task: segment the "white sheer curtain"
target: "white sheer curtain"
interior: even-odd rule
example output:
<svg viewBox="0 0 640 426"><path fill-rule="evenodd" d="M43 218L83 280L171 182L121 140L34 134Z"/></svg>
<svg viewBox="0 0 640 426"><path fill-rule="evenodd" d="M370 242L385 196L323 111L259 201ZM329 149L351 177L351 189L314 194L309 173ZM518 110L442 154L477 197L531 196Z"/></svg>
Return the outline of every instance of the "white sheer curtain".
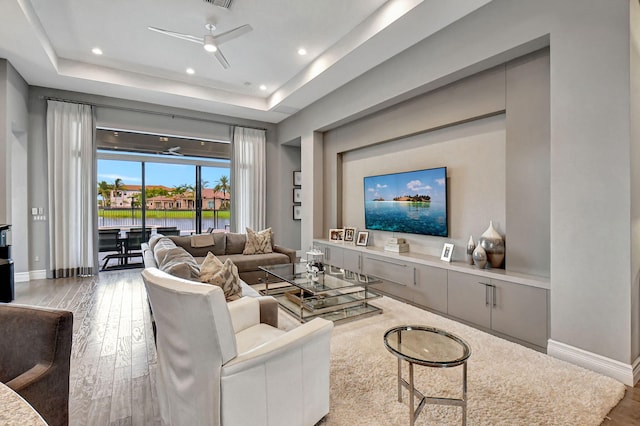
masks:
<svg viewBox="0 0 640 426"><path fill-rule="evenodd" d="M92 275L97 272L97 245L95 228L97 216L96 196L95 123L92 106L48 100L47 109L47 145L48 167L49 225L49 273L52 278Z"/></svg>
<svg viewBox="0 0 640 426"><path fill-rule="evenodd" d="M260 230L265 227L266 219L266 156L265 152L266 138L266 131L248 128L234 127L233 150L232 200L233 222L236 232L245 232L245 228L249 227L255 230Z"/></svg>

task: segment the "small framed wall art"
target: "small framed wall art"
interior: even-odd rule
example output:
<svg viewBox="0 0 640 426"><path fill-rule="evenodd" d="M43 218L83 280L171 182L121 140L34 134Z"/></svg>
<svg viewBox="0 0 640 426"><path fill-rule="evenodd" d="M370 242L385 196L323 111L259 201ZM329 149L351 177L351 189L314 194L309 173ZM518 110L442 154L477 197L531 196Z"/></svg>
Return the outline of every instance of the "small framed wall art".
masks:
<svg viewBox="0 0 640 426"><path fill-rule="evenodd" d="M441 256L441 260L445 261L450 262L452 257L453 252L454 244L450 243L445 243L443 247L442 253Z"/></svg>
<svg viewBox="0 0 640 426"><path fill-rule="evenodd" d="M293 185L296 186L301 186L302 182L302 176L301 171L294 171L293 174Z"/></svg>
<svg viewBox="0 0 640 426"><path fill-rule="evenodd" d="M334 242L343 242L344 240L344 229L340 228L342 229L330 229L329 232L329 239Z"/></svg>
<svg viewBox="0 0 640 426"><path fill-rule="evenodd" d="M293 208L293 220L301 220L302 216L302 212L301 210L302 206L300 205L294 205Z"/></svg>
<svg viewBox="0 0 640 426"><path fill-rule="evenodd" d="M356 228L354 227L345 227L344 230L344 241L345 243L354 245L356 241Z"/></svg>
<svg viewBox="0 0 640 426"><path fill-rule="evenodd" d="M366 246L368 242L369 235L369 231L361 231L357 233L356 245L361 246Z"/></svg>

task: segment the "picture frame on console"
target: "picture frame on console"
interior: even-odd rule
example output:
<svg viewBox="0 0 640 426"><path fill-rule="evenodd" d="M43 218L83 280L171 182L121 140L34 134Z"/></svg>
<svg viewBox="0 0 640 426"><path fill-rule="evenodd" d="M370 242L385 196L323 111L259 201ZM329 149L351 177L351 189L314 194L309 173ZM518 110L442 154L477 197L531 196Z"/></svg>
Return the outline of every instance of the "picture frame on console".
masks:
<svg viewBox="0 0 640 426"><path fill-rule="evenodd" d="M445 243L443 247L443 248L441 256L441 260L448 262L451 262L454 246L454 244L450 243Z"/></svg>
<svg viewBox="0 0 640 426"><path fill-rule="evenodd" d="M361 246L367 246L369 236L369 232L367 231L359 231L357 235L356 245Z"/></svg>
<svg viewBox="0 0 640 426"><path fill-rule="evenodd" d="M356 239L356 228L354 227L345 227L344 230L344 241L346 244L355 245Z"/></svg>
<svg viewBox="0 0 640 426"><path fill-rule="evenodd" d="M342 228L338 229L330 229L329 232L329 239L333 242L343 242L344 240L344 230L345 229Z"/></svg>

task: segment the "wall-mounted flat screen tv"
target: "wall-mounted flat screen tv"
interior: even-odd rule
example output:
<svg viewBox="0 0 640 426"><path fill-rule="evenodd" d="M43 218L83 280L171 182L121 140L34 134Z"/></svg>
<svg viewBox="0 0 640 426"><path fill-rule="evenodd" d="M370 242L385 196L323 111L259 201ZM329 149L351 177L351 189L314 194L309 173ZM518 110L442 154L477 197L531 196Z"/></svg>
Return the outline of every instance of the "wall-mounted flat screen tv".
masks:
<svg viewBox="0 0 640 426"><path fill-rule="evenodd" d="M364 177L365 207L365 225L366 229L447 237L448 233L447 192L447 176L446 167L436 168L374 176Z"/></svg>

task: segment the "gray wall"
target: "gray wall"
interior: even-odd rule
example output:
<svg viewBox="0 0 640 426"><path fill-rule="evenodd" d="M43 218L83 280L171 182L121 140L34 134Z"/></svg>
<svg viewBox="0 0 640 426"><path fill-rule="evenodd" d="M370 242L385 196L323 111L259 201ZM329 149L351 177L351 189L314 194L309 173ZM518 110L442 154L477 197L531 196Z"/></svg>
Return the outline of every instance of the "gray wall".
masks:
<svg viewBox="0 0 640 426"><path fill-rule="evenodd" d="M369 245L382 247L388 238L392 236L407 238L412 253L421 253L439 257L445 242L454 242L453 261L464 261L466 257L466 244L471 234L476 242L479 236L486 230L491 219L496 228L504 234L505 228L505 165L506 155L505 118L502 114L379 144L372 145L343 153L341 164L341 204L342 218L340 226L352 226L364 231L364 202L365 190L362 179L367 176L446 166L448 178L448 204L449 238L375 231L369 231ZM340 139L325 137L326 146L335 143L340 144ZM328 238L327 231L321 236ZM376 133L368 133L373 138Z"/></svg>
<svg viewBox="0 0 640 426"><path fill-rule="evenodd" d="M549 50L545 49L535 54L509 62L506 67L506 125L508 141L506 155L506 223L508 227L506 243L508 250L505 261L508 270L536 275L549 276L550 266L550 145Z"/></svg>
<svg viewBox="0 0 640 426"><path fill-rule="evenodd" d="M550 156L549 173L549 199L550 331L552 340L630 365L637 354L630 344L638 339L637 332L632 336L632 316L637 317L637 309L631 307L631 297L637 297L638 254L631 241L638 224L632 225L632 187L638 184L638 177L631 173L629 3L624 1L572 0L561 1L495 0L484 7L406 50L286 120L278 126L279 141L302 137L302 161L317 148L306 143L317 130L325 131L395 103L421 91L427 91L516 58L548 45L550 50L549 77ZM303 223L302 238L316 223ZM323 175L319 173L304 178L308 184ZM336 220L330 215L325 221L331 223Z"/></svg>
<svg viewBox="0 0 640 426"><path fill-rule="evenodd" d="M505 267L511 271L548 277L550 265L549 252L549 84L549 53L546 49L535 53L394 106L325 133L324 139L325 229L346 226L364 227L362 176L442 166L448 166L450 238L446 239L405 234L413 252L439 256L444 241L455 243L454 260L464 260L466 244L471 234L477 240L491 220L498 231L507 237ZM382 246L391 233L372 231L370 237L374 245ZM485 119L479 119L505 111L506 115Z"/></svg>
<svg viewBox="0 0 640 426"><path fill-rule="evenodd" d="M0 177L0 223L12 223L12 257L14 261L14 272L19 273L24 273L28 271L28 242L30 216L27 211L26 197L21 196L27 193L28 172L27 165L27 127L28 119L27 102L29 90L27 84L8 61L0 59L0 157L4 162Z"/></svg>
<svg viewBox="0 0 640 426"><path fill-rule="evenodd" d="M632 360L640 355L640 120L636 119L631 120L631 201L631 273L632 271L630 296L631 308L631 328ZM631 83L630 99L631 117L640 117L640 78L636 78L640 75L640 29L637 24L640 21L640 4L636 2L630 2L631 22L635 22L636 24L631 26L632 30L630 41L630 52L631 60L630 75L635 77L630 79Z"/></svg>

